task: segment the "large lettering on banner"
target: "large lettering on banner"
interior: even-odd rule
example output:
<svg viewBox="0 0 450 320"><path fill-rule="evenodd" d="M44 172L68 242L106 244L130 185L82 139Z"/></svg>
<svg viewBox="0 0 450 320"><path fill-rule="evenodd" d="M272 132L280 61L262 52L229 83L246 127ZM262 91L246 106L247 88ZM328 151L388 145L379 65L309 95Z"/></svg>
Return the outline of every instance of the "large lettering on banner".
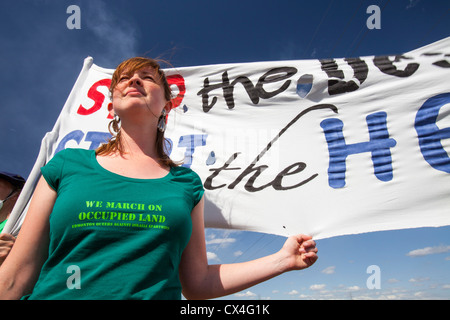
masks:
<svg viewBox="0 0 450 320"><path fill-rule="evenodd" d="M339 235L392 229L448 225L450 201L450 110L450 37L417 50L393 56L357 57L351 58L212 65L165 70L174 93L173 108L168 117L167 146L173 160L184 160L183 165L196 171L202 178L206 192L205 222L207 227L233 228L285 235L302 232L313 235L317 239ZM43 166L56 152L66 148L95 149L110 137L107 127L110 118L108 110L109 98L108 91L113 70L95 66L91 58L86 58L82 71L52 132L44 139L42 156L38 160L35 167ZM25 212L25 206L33 190L29 187L9 224L7 230L18 231Z"/></svg>

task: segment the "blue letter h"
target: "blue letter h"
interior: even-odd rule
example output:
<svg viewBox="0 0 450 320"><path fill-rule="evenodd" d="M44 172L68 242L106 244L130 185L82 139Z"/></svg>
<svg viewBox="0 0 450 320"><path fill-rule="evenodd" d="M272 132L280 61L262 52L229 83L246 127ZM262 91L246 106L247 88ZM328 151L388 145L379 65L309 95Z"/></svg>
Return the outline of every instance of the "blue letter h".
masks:
<svg viewBox="0 0 450 320"><path fill-rule="evenodd" d="M346 159L349 155L367 152L371 152L375 176L382 181L389 181L393 179L391 154L390 149L396 145L396 141L389 137L386 122L387 114L384 112L379 112L367 116L366 120L369 131L370 141L366 142L351 144L347 145L343 136L343 122L335 118L323 120L320 124L324 131L328 146L330 159L328 172L329 178L329 185L333 188L341 188L345 186Z"/></svg>

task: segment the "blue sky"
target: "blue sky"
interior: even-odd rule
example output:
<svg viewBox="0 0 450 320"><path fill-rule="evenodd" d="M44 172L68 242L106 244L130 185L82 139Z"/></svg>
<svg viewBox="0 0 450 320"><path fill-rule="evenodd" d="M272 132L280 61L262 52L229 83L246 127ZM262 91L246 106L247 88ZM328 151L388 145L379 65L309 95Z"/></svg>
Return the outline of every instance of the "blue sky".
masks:
<svg viewBox="0 0 450 320"><path fill-rule="evenodd" d="M1 101L0 134L3 148L0 154L0 169L15 172L27 177L37 156L42 137L51 130L81 69L85 57L92 56L96 65L112 69L122 60L135 55L162 56L178 67L224 63L398 54L412 50L450 36L450 3L446 0L388 0L376 1L345 0L289 1L285 0L184 1L92 0L88 1L42 0L2 0L0 4L0 60L2 64L0 75ZM450 227L442 227L380 232L331 238L318 241L319 260L314 267L304 271L288 273L232 296L226 299L450 299ZM266 234L228 230L208 229L206 233L208 254L211 263L240 262L275 252L283 245L284 238ZM78 5L81 10L81 30L69 30L65 22L70 15L65 12L69 5ZM369 30L365 24L369 16L366 11L370 4L381 8L381 29ZM368 289L366 282L370 275L366 269L372 265L379 266L381 283L380 289Z"/></svg>

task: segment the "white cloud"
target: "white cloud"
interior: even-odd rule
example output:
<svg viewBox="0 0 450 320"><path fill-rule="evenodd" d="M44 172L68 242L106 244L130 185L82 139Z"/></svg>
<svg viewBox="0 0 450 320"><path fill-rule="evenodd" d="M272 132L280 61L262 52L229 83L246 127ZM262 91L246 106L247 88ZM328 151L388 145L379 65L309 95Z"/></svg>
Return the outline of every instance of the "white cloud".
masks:
<svg viewBox="0 0 450 320"><path fill-rule="evenodd" d="M432 247L427 247L420 249L413 250L406 254L408 256L413 257L424 256L428 255L435 254L445 253L450 251L450 245L442 245L438 246Z"/></svg>
<svg viewBox="0 0 450 320"><path fill-rule="evenodd" d="M228 244L234 243L237 240L233 238L216 238L214 239L208 240L206 241L206 245L215 245L217 244L222 246Z"/></svg>
<svg viewBox="0 0 450 320"><path fill-rule="evenodd" d="M400 281L394 278L391 279L387 279L389 280L387 282L392 284L393 283L397 283Z"/></svg>
<svg viewBox="0 0 450 320"><path fill-rule="evenodd" d="M348 287L347 290L350 291L358 291L362 289L358 286L350 286L352 287Z"/></svg>
<svg viewBox="0 0 450 320"><path fill-rule="evenodd" d="M422 291L418 291L420 292L415 292L414 295L415 298L420 298L426 296L426 293Z"/></svg>
<svg viewBox="0 0 450 320"><path fill-rule="evenodd" d="M256 294L250 291L245 291L247 292L241 292L234 294L238 297L253 297L257 296Z"/></svg>
<svg viewBox="0 0 450 320"><path fill-rule="evenodd" d="M236 257L240 256L244 253L240 250L237 251L232 254Z"/></svg>
<svg viewBox="0 0 450 320"><path fill-rule="evenodd" d="M414 283L422 282L430 280L430 278L428 277L419 278L421 277L417 278L411 278L409 281L409 282Z"/></svg>
<svg viewBox="0 0 450 320"><path fill-rule="evenodd" d="M230 237L230 236L232 232L228 231L223 232L221 231L215 231L211 229L207 229L205 234L206 238L206 245L210 245L212 246L214 245L219 247L224 248L231 244L235 243L237 241L236 238L234 238Z"/></svg>
<svg viewBox="0 0 450 320"><path fill-rule="evenodd" d="M315 285L311 285L309 289L312 290L322 290L327 286L324 284L313 284Z"/></svg>
<svg viewBox="0 0 450 320"><path fill-rule="evenodd" d="M421 1L419 0L409 0L409 4L407 5L406 9L409 9L414 7Z"/></svg>
<svg viewBox="0 0 450 320"><path fill-rule="evenodd" d="M333 266L330 266L321 271L322 273L327 274L334 274L335 272L335 268L337 267Z"/></svg>
<svg viewBox="0 0 450 320"><path fill-rule="evenodd" d="M112 61L121 60L135 56L138 38L138 29L133 23L131 19L124 19L124 17L118 16L109 8L109 4L103 1L89 1L84 8L81 9L82 23L95 35L97 42L101 44L105 49L103 54L108 56L107 58Z"/></svg>
<svg viewBox="0 0 450 320"><path fill-rule="evenodd" d="M296 295L300 293L298 291L294 289L294 290L291 291L286 294L290 295Z"/></svg>
<svg viewBox="0 0 450 320"><path fill-rule="evenodd" d="M207 257L208 261L220 261L220 260L216 253L211 252L207 252Z"/></svg>

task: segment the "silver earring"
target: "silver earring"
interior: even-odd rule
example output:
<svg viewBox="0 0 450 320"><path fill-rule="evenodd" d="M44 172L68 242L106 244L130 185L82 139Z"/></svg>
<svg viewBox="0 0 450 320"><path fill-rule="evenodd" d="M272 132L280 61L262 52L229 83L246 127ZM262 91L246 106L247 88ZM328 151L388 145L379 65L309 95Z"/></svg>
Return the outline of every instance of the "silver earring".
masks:
<svg viewBox="0 0 450 320"><path fill-rule="evenodd" d="M115 114L113 119L109 124L109 129L112 135L114 131L115 134L118 134L120 130L120 125L119 127L120 122L120 118ZM112 133L111 131L112 128Z"/></svg>
<svg viewBox="0 0 450 320"><path fill-rule="evenodd" d="M161 117L160 115L159 121L157 127L160 132L164 132L166 128L166 111L164 108L162 111Z"/></svg>

